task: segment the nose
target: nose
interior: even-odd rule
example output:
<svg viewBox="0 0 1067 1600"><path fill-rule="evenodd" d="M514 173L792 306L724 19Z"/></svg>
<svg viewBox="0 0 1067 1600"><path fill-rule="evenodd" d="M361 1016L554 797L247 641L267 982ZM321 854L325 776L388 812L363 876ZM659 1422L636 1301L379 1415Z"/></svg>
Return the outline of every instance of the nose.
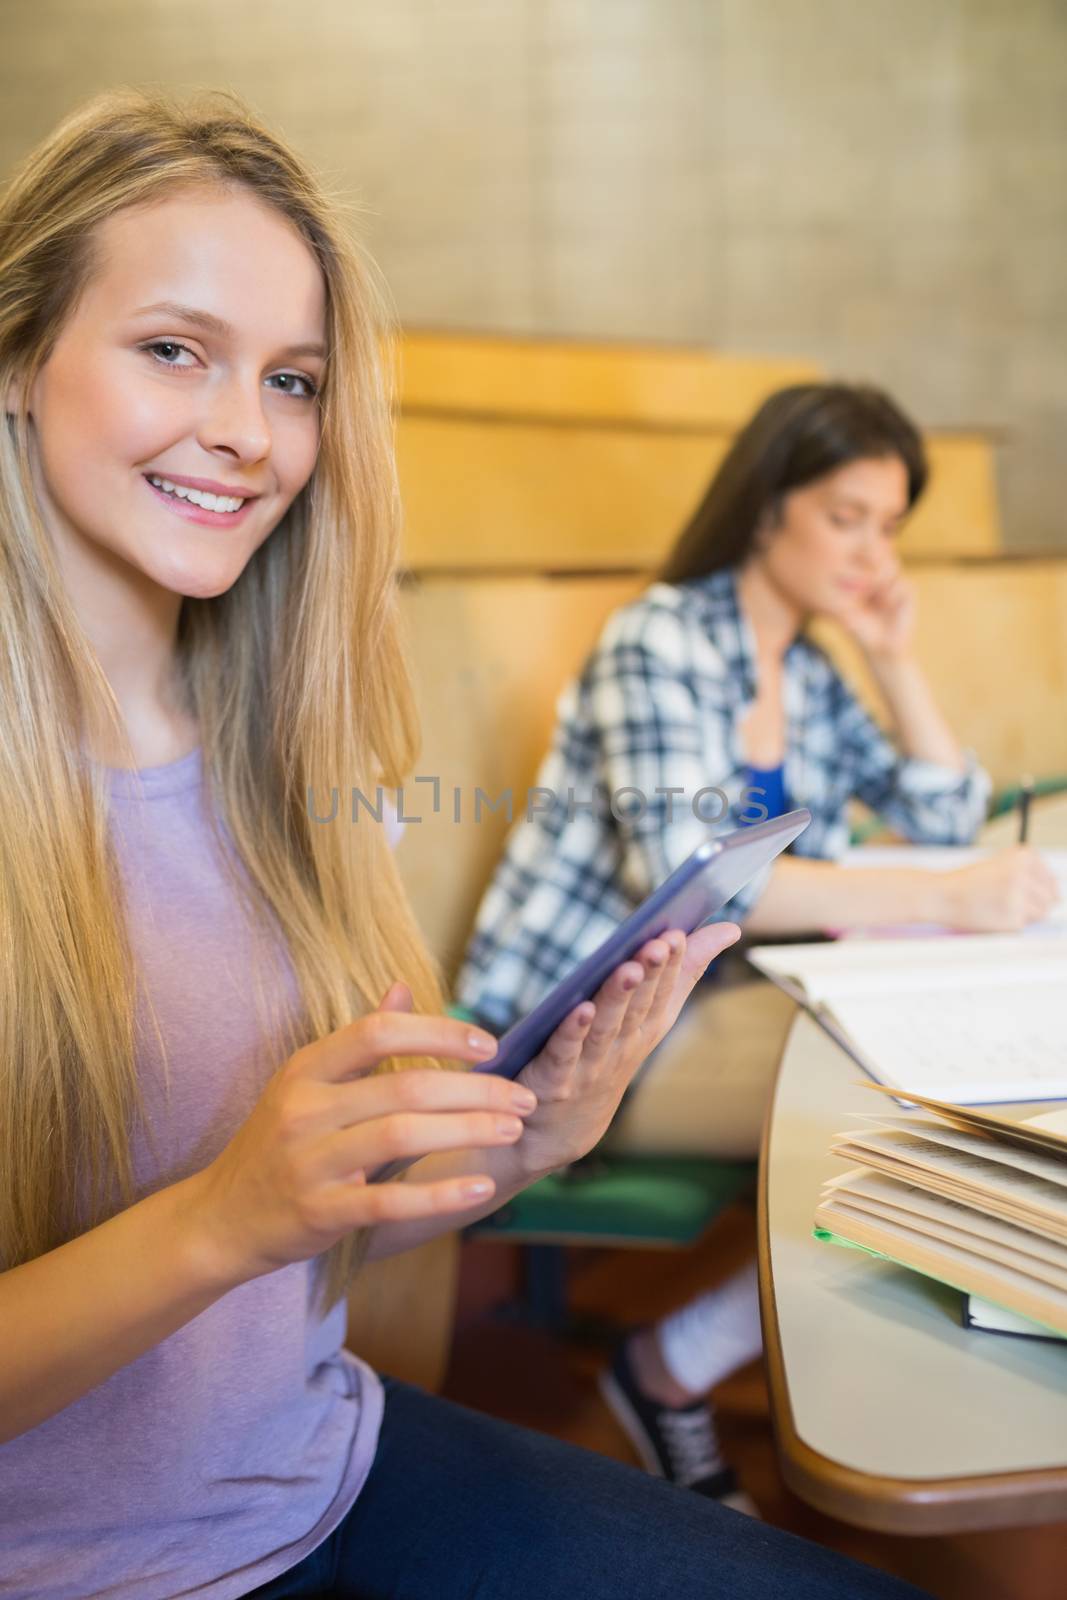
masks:
<svg viewBox="0 0 1067 1600"><path fill-rule="evenodd" d="M866 524L858 543L856 552L860 564L868 570L873 571L879 568L885 559L885 555L879 531L874 525Z"/></svg>
<svg viewBox="0 0 1067 1600"><path fill-rule="evenodd" d="M235 373L220 382L214 390L198 431L198 441L209 452L222 453L237 460L251 462L266 458L271 448L271 431L264 411L260 383L257 378L245 379Z"/></svg>

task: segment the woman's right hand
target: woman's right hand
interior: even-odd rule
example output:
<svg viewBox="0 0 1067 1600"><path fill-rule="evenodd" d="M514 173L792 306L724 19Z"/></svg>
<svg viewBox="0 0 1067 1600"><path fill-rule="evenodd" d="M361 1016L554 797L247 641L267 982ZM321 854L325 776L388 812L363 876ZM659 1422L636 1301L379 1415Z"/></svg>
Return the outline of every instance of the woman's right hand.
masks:
<svg viewBox="0 0 1067 1600"><path fill-rule="evenodd" d="M971 932L998 932L1017 931L1048 916L1060 900L1057 880L1039 852L1027 845L1015 845L979 862L941 874L945 914L938 919L952 927Z"/></svg>
<svg viewBox="0 0 1067 1600"><path fill-rule="evenodd" d="M416 1160L427 1153L515 1144L538 1101L531 1091L493 1074L418 1067L374 1076L373 1069L386 1057L416 1056L477 1062L494 1055L498 1042L485 1031L446 1016L423 1016L392 1007L403 1004L404 986L394 985L374 1012L298 1050L271 1077L247 1120L211 1164L197 1175L197 1216L220 1272L237 1283L318 1254L355 1229L390 1221L418 1219L472 1209L492 1196L494 1185L487 1173L443 1180L367 1183L367 1173L394 1159Z"/></svg>

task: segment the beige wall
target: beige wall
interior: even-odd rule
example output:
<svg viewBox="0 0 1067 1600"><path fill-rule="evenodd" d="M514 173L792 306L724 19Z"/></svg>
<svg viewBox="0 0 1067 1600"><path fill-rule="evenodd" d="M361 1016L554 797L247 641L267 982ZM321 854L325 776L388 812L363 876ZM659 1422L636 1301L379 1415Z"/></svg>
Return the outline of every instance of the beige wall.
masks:
<svg viewBox="0 0 1067 1600"><path fill-rule="evenodd" d="M1066 546L1067 454L1059 445L1067 420L1067 7L1062 0L530 0L159 0L7 0L0 10L0 173L74 103L116 81L230 85L246 95L363 207L363 226L407 322L481 329L710 343L724 349L811 357L840 375L879 377L929 425L1004 429L1000 466L1007 538L1016 548Z"/></svg>

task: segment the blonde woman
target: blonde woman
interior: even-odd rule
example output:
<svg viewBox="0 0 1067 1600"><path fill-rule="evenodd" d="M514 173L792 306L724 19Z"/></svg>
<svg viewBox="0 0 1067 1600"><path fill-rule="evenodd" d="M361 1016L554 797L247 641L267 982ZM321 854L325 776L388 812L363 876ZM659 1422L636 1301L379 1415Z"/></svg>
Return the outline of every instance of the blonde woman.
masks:
<svg viewBox="0 0 1067 1600"><path fill-rule="evenodd" d="M446 1015L381 829L318 824L308 799L316 784L397 785L411 764L415 731L395 616L396 504L379 307L370 272L305 165L231 95L203 104L121 90L76 111L23 163L0 202L0 631L3 999L0 1008L0 1589L15 1600L223 1600L242 1595L592 1595L769 1593L778 1572L804 1572L810 1595L902 1595L903 1586L598 1459L381 1379L343 1349L345 1288L362 1257L393 1253L484 1213L600 1138L629 1080L734 927L654 940L570 1017L518 1082L431 1066L487 1060L494 1040ZM402 1183L368 1184L366 1173L391 1158L428 1158Z"/></svg>

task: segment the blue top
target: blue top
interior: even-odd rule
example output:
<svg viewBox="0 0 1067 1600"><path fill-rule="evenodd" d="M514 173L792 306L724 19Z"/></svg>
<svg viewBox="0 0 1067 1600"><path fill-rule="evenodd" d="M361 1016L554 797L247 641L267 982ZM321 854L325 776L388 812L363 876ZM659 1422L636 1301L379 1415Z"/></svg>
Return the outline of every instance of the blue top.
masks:
<svg viewBox="0 0 1067 1600"><path fill-rule="evenodd" d="M743 776L744 787L758 791L748 809L752 814L749 820L771 820L783 815L792 808L785 789L784 766L783 762L772 768L763 768L750 765L745 768ZM766 817L759 817L754 814L756 806L766 807Z"/></svg>
<svg viewBox="0 0 1067 1600"><path fill-rule="evenodd" d="M739 814L739 821L751 823L773 819L783 815L792 808L786 793L784 774L784 761L774 767L766 768L749 765L744 768L742 774L742 795L746 790L755 791L748 803ZM702 984L714 981L719 974L722 957L718 956L711 961L699 981ZM764 808L766 814L761 816L758 808Z"/></svg>

